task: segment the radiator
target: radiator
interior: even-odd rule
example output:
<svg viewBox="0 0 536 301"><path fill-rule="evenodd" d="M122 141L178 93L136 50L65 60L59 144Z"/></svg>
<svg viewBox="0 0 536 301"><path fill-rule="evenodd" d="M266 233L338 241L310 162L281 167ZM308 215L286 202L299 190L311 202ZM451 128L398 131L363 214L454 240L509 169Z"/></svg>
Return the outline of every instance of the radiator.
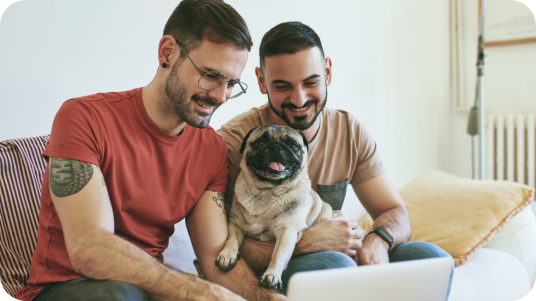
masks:
<svg viewBox="0 0 536 301"><path fill-rule="evenodd" d="M488 115L486 119L486 178L494 180L503 180L512 181L528 185L532 187L536 187L536 115L530 114L528 115Z"/></svg>

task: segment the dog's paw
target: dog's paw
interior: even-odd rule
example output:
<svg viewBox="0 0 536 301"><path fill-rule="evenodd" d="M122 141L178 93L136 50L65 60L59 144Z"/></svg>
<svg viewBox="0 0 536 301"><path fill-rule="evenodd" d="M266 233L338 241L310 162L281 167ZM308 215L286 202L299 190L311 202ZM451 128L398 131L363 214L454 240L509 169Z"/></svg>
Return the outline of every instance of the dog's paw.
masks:
<svg viewBox="0 0 536 301"><path fill-rule="evenodd" d="M217 258L215 262L215 264L221 271L226 272L230 271L236 265L236 261L240 259L240 255L237 253L232 254L234 253L228 251L224 249L220 253Z"/></svg>
<svg viewBox="0 0 536 301"><path fill-rule="evenodd" d="M260 285L267 288L272 289L282 289L283 286L282 281L280 275L278 276L272 274L267 272L266 271L260 279Z"/></svg>
<svg viewBox="0 0 536 301"><path fill-rule="evenodd" d="M344 219L345 216L344 215L342 211L340 210L333 210L332 212L332 216L333 218L337 217L341 217L339 218Z"/></svg>

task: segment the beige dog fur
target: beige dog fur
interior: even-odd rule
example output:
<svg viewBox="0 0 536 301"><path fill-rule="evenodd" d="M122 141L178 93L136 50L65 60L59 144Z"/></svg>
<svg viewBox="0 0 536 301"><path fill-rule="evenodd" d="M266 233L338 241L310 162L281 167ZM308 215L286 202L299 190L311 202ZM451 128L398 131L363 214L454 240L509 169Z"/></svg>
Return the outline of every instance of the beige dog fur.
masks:
<svg viewBox="0 0 536 301"><path fill-rule="evenodd" d="M217 258L216 263L224 271L232 269L239 258L238 251L245 235L262 241L276 240L276 244L272 255L272 259L267 269L260 279L260 284L266 287L273 288L282 287L281 276L293 253L296 243L300 240L303 230L314 225L324 219L337 215L341 215L340 211L333 212L330 205L322 201L317 193L311 189L311 183L308 176L307 163L308 150L303 137L298 131L287 127L264 126L255 129L246 137L247 141L240 165L241 171L236 181L235 192L228 222L229 235L224 247ZM288 143L288 135L302 147L295 155L301 160L298 172L292 177L284 180L279 184L275 184L259 179L246 163L246 157L252 150L252 143L267 131L272 131L272 139L276 139L278 143Z"/></svg>

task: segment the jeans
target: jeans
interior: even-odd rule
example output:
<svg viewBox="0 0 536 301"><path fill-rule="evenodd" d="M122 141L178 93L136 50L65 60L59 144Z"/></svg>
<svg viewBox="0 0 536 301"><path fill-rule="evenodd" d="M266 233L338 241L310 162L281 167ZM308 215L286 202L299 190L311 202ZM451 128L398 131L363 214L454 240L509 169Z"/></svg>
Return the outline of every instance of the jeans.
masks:
<svg viewBox="0 0 536 301"><path fill-rule="evenodd" d="M353 267L357 266L353 259L347 255L337 252L317 252L295 257L290 260L286 269L282 274L283 288L282 293L286 294L286 290L290 277L297 272L336 268ZM389 252L389 261L392 262L412 260L429 258L446 257L452 258L449 254L439 247L434 244L425 242L410 242L398 246ZM451 277L447 294L447 300L451 289L452 279L454 272L454 261L453 259ZM257 274L258 277L262 276L263 272Z"/></svg>
<svg viewBox="0 0 536 301"><path fill-rule="evenodd" d="M135 286L122 282L102 280L94 280L86 278L79 278L49 285L36 296L32 301L68 301L72 300L83 301L99 301L103 300L110 301L145 301L149 299L145 292L141 289ZM320 252L303 255L293 258L289 261L287 269L282 273L283 288L282 293L286 294L286 289L290 277L296 272L317 270L335 268L356 267L354 260L350 257L342 253L336 252ZM412 242L399 245L388 253L390 262L405 261L419 259L442 257L452 257L436 245L425 242ZM447 299L450 292L454 270L454 260L453 263L453 270L448 290ZM264 273L262 272L256 275L259 277Z"/></svg>
<svg viewBox="0 0 536 301"><path fill-rule="evenodd" d="M57 283L51 284L34 297L33 301L115 301L147 301L150 299L143 290L133 285L121 282L104 280L96 280L85 278L79 278Z"/></svg>

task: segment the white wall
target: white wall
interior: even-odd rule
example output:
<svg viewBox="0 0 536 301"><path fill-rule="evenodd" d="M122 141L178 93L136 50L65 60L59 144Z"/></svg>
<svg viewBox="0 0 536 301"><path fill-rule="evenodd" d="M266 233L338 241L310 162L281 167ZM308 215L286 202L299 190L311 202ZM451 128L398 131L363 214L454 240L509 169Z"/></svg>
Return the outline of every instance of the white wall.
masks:
<svg viewBox="0 0 536 301"><path fill-rule="evenodd" d="M376 139L389 172L396 183L403 184L427 169L441 168L450 171L451 162L458 160L451 155L454 139L451 133L457 117L449 101L449 78L448 1L406 0L359 1L287 0L262 1L242 0L228 0L245 19L253 36L254 46L242 78L251 88L245 96L230 101L215 113L211 125L216 129L231 117L252 107L265 103L267 98L258 91L253 68L258 65L258 47L265 32L280 22L298 20L310 25L321 37L326 55L332 57L334 73L332 85L329 89L329 106L350 111L366 125ZM62 103L69 98L100 92L125 90L146 85L153 77L157 68L157 47L165 22L179 1L117 0L112 1L46 0L25 0L13 4L2 17L0 25L0 140L11 138L41 135L49 133L54 115Z"/></svg>
<svg viewBox="0 0 536 301"><path fill-rule="evenodd" d="M485 100L485 114L536 114L536 43L531 43L489 47L485 47L485 84L484 88ZM471 137L466 133L467 123L467 114L451 110L450 119L451 128L450 133L450 165L444 169L465 177L471 177ZM474 101L476 80L476 61L477 41L479 29L478 18L478 0L466 0L464 4L464 31L466 68L465 72L467 89L466 96L472 105ZM507 2L511 5L523 6L523 4L510 0L499 0ZM475 137L475 145L478 145L478 137Z"/></svg>

